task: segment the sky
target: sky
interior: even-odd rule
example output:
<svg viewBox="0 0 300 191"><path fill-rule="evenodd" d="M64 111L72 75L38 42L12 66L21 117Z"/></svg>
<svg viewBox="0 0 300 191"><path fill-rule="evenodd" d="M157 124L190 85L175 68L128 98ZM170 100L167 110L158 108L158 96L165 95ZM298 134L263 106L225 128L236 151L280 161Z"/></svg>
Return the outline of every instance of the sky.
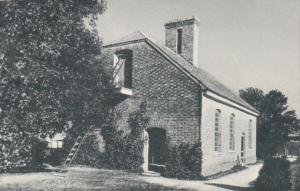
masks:
<svg viewBox="0 0 300 191"><path fill-rule="evenodd" d="M165 35L164 24L170 21L195 16L200 20L199 37L199 52L198 65L203 69L215 76L221 82L236 92L240 89L244 89L248 87L254 87L262 89L266 93L273 89L277 89L287 96L290 109L296 110L299 118L300 116L300 0L107 0L108 10L98 18L98 29L104 43L114 40L138 30L140 30L150 37L163 44Z"/></svg>

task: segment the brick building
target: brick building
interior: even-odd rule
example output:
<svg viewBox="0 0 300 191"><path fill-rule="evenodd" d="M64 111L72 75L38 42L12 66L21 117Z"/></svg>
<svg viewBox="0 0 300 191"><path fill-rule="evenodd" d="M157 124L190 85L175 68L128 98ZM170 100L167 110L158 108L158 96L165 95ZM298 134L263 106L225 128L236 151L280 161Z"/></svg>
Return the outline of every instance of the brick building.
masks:
<svg viewBox="0 0 300 191"><path fill-rule="evenodd" d="M160 44L138 31L105 45L103 49L102 59L113 72L115 88L115 94L119 95L119 99L115 103L121 114L118 124L122 127L126 127L128 114L137 109L142 101L147 101L147 111L150 118L150 124L144 133L145 139L144 163L143 167L145 171L152 167L164 165L164 149L167 138L171 144L178 144L183 142L191 144L201 142L203 155L202 162L202 175L207 176L229 169L238 163L245 164L256 162L256 119L258 115L257 111L229 89L199 67L197 62L199 21L194 17L189 19L179 20L165 24L166 34L165 46Z"/></svg>

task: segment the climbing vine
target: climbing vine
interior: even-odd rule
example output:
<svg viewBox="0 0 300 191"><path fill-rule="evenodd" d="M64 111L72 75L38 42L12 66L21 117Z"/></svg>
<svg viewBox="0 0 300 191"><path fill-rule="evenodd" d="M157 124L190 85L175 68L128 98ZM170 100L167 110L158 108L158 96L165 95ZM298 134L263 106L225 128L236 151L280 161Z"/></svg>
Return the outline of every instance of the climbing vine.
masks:
<svg viewBox="0 0 300 191"><path fill-rule="evenodd" d="M119 129L116 123L116 117L115 112L111 112L110 116L107 120L105 124L102 129L102 135L105 142L105 150L103 159L103 163L104 167L108 168L117 169L122 169L129 170L135 172L141 171L141 166L143 163L143 140L142 135L143 131L147 126L149 122L149 118L146 113L147 102L142 102L137 110L130 113L127 121L128 125L129 133L125 134L124 131Z"/></svg>

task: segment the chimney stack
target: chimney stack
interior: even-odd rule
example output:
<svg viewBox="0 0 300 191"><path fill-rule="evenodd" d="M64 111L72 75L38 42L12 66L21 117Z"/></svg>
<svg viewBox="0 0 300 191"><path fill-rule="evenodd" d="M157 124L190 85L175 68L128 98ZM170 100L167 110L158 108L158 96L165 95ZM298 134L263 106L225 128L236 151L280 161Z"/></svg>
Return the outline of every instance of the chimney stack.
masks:
<svg viewBox="0 0 300 191"><path fill-rule="evenodd" d="M196 66L198 65L198 42L199 28L200 22L196 17L192 17L187 19L172 21L165 24L166 36L166 46L173 50L175 52L179 54L184 58Z"/></svg>

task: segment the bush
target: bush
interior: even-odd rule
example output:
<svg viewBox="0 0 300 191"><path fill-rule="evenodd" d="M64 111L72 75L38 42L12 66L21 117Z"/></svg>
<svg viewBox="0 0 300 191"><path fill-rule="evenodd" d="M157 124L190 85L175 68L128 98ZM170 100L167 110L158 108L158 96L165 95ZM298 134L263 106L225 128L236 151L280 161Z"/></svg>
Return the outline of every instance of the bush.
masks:
<svg viewBox="0 0 300 191"><path fill-rule="evenodd" d="M143 150L143 140L134 138L133 138L130 134L123 137L122 136L116 137L112 143L106 144L104 156L104 164L106 168L118 169L122 169L127 170L134 172L140 172L141 170L141 166L143 163L143 158L142 154Z"/></svg>
<svg viewBox="0 0 300 191"><path fill-rule="evenodd" d="M31 165L31 166L36 167L38 167L42 165L45 161L45 151L47 147L48 144L47 141L42 140L38 139L34 139L32 144L31 153L32 158Z"/></svg>
<svg viewBox="0 0 300 191"><path fill-rule="evenodd" d="M149 122L149 118L146 114L146 102L142 102L139 109L131 113L130 114L128 120L127 120L130 131L128 134L124 135L124 133L122 130L118 130L117 126L115 123L114 116L111 117L107 124L109 124L102 129L102 134L105 141L105 151L104 164L106 168L120 169L129 170L134 172L138 172L142 171L141 166L143 163L143 145L142 132L147 126Z"/></svg>
<svg viewBox="0 0 300 191"><path fill-rule="evenodd" d="M125 134L124 131L120 130L116 122L116 118L117 114L116 111L111 111L106 120L102 126L101 131L101 135L105 143L105 148L103 152L96 146L99 145L96 136L90 136L86 138L76 156L72 164L82 164L95 167L101 168L116 169L120 169L127 170L135 172L139 172L142 170L141 167L143 163L143 140L142 135L143 131L146 127L148 125L149 119L146 115L146 102L142 102L139 109L129 114L128 121L127 119L128 125L129 133ZM72 147L79 133L72 130L68 132L67 136L64 141L63 147L65 152L65 158Z"/></svg>
<svg viewBox="0 0 300 191"><path fill-rule="evenodd" d="M166 162L166 168L164 173L163 174L164 176L182 179L188 179L192 180L203 179L203 177L201 174L202 168L201 164L202 158L201 145L199 144L194 144L192 145L183 143L177 146L169 146Z"/></svg>
<svg viewBox="0 0 300 191"><path fill-rule="evenodd" d="M255 187L256 191L287 191L291 189L291 177L290 166L290 162L285 159L281 158L268 158L264 160L264 165L262 168L259 173L259 177L257 178L257 182L255 183Z"/></svg>
<svg viewBox="0 0 300 191"><path fill-rule="evenodd" d="M17 137L20 139L7 139L3 142L2 149L0 152L0 172L25 172L36 171L40 170L45 159L45 155L44 152L47 146L47 142L39 139L39 138L27 136L28 137Z"/></svg>
<svg viewBox="0 0 300 191"><path fill-rule="evenodd" d="M99 146L99 142L96 135L88 135L90 136L86 136L76 155L72 164L76 164L87 165L87 166L100 168L103 167L103 153L101 153L98 144Z"/></svg>
<svg viewBox="0 0 300 191"><path fill-rule="evenodd" d="M65 159L64 156L64 152L62 148L52 148L54 149L48 148L47 151L48 151L45 157L45 163L47 163L53 166L57 166L62 164L63 160Z"/></svg>

